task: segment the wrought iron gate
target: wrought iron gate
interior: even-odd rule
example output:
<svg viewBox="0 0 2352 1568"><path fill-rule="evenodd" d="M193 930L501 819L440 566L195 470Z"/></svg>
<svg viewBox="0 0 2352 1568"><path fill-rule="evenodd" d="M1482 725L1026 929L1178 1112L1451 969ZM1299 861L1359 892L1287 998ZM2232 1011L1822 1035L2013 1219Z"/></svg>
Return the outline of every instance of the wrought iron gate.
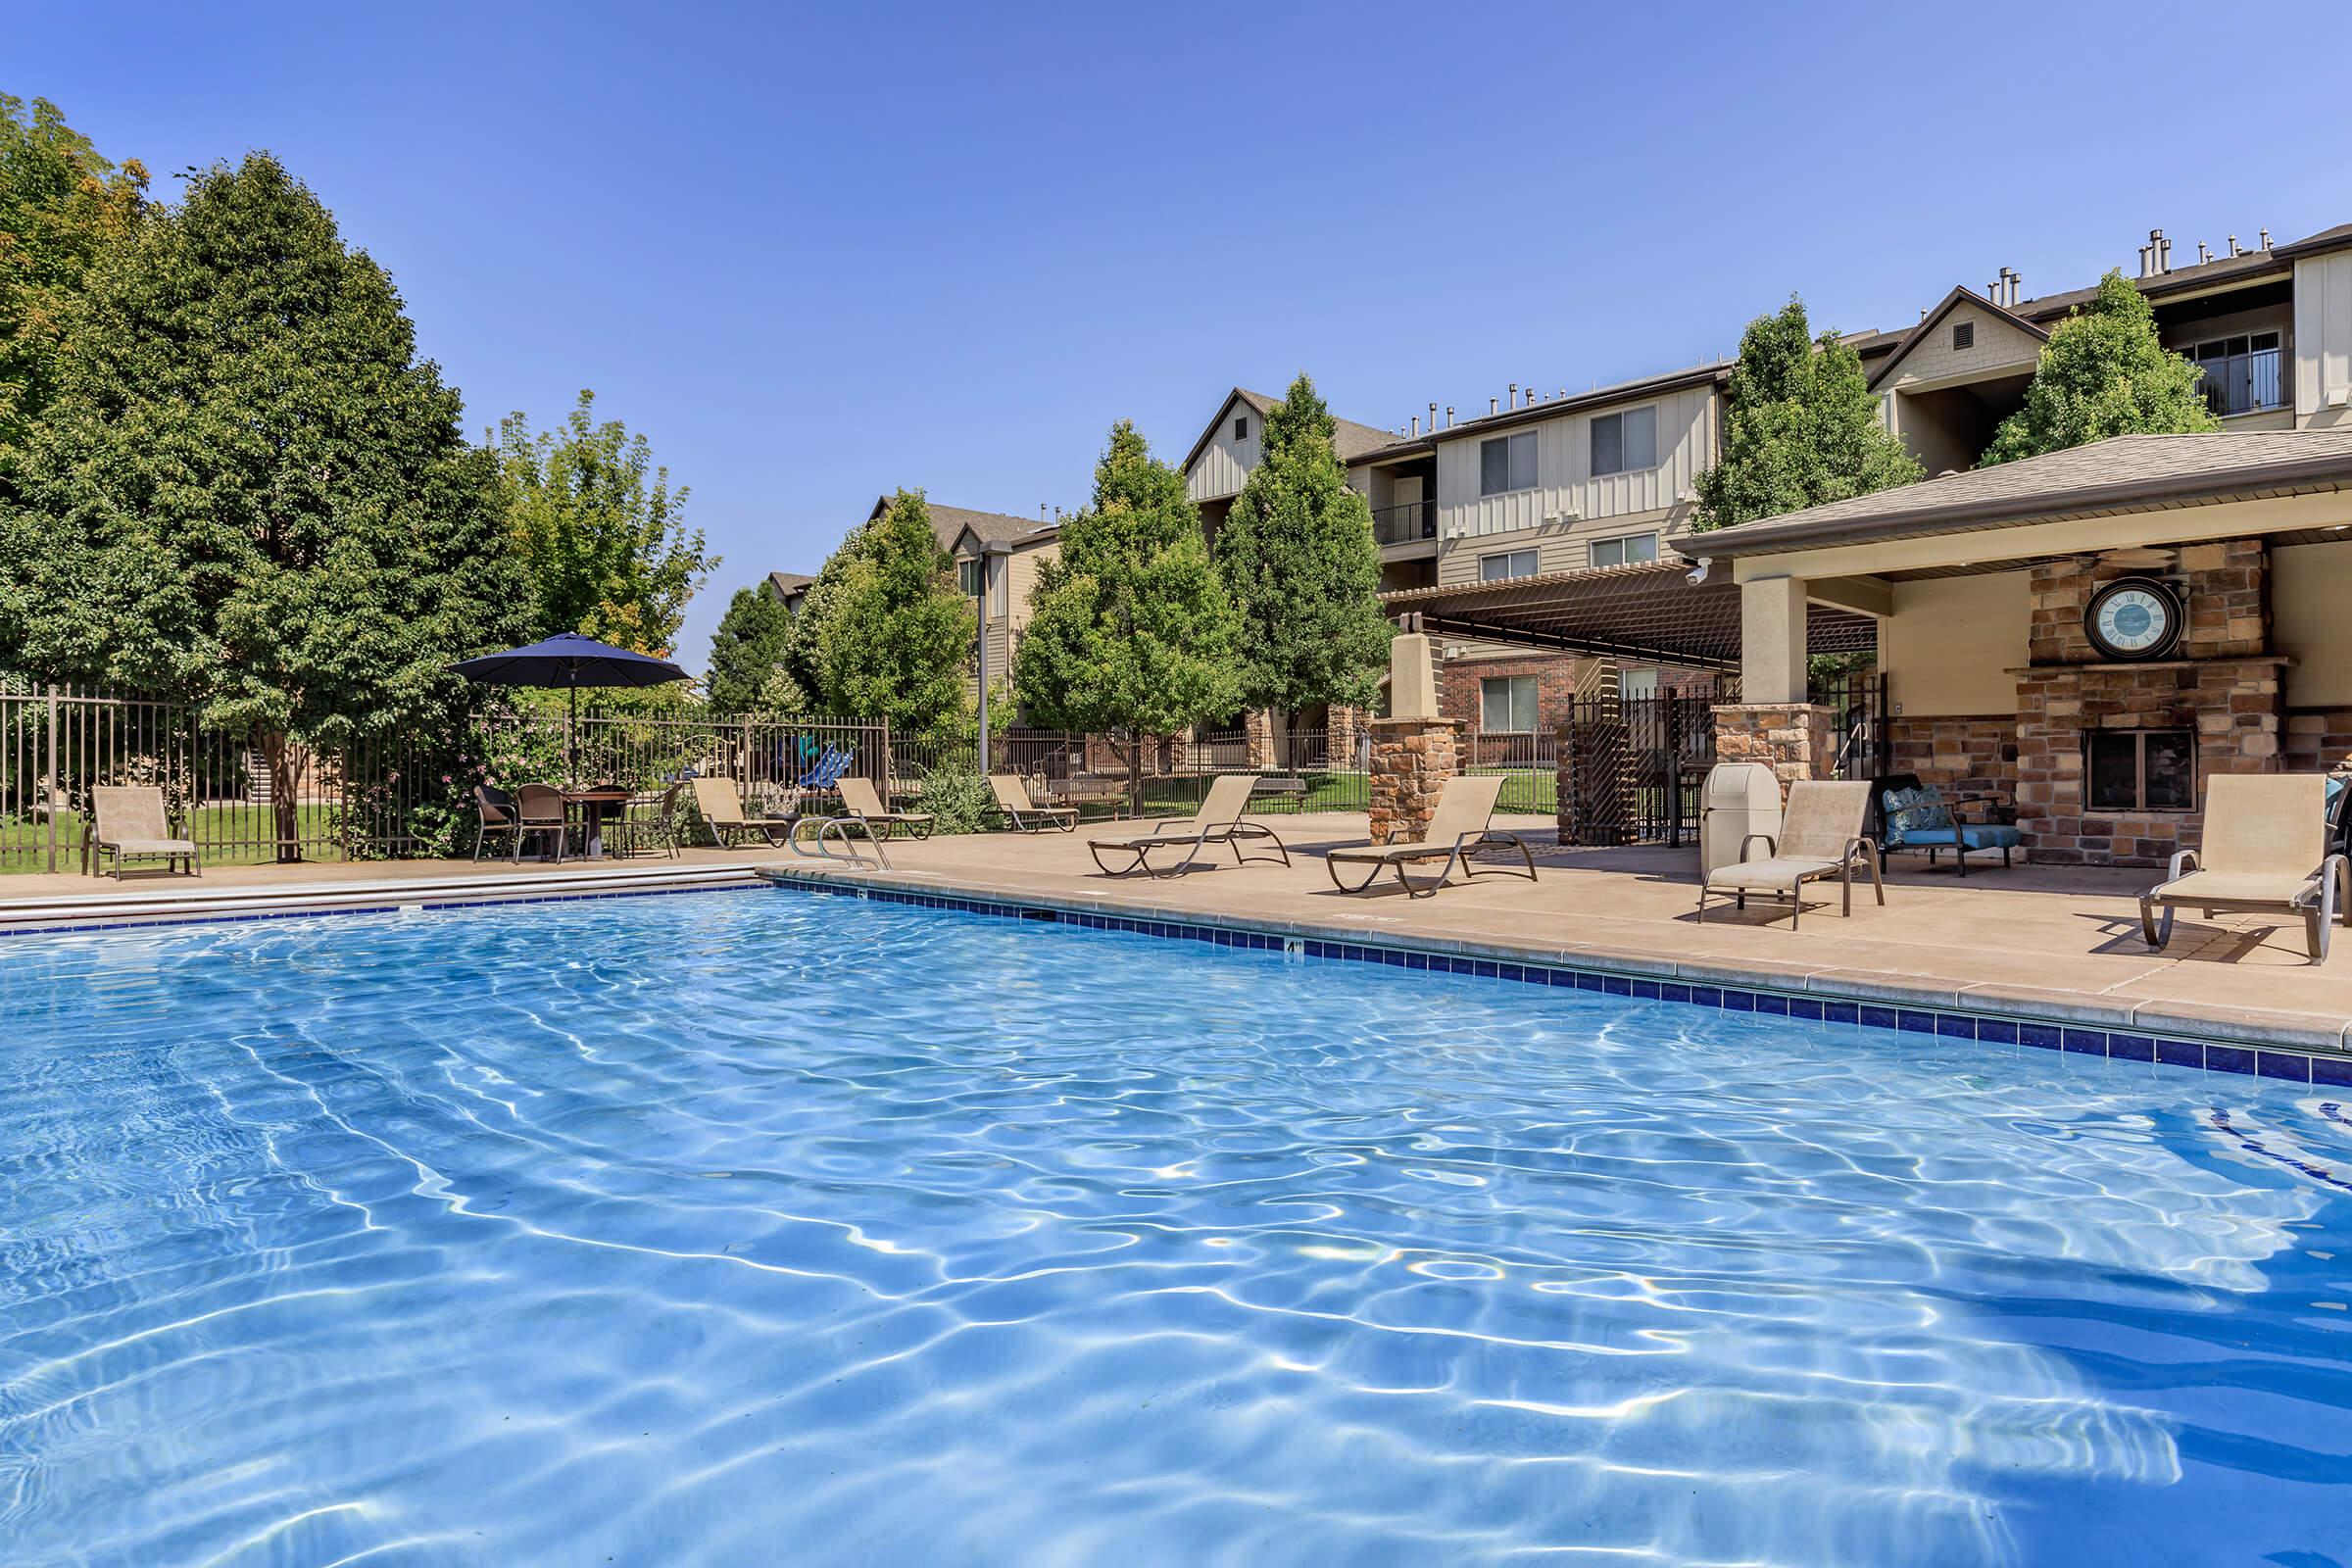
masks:
<svg viewBox="0 0 2352 1568"><path fill-rule="evenodd" d="M1560 801L1560 842L1577 846L1676 845L1696 834L1699 788L1714 758L1713 692L1669 692L1648 697L1583 699L1573 704L1569 720L1561 729L1564 788Z"/></svg>

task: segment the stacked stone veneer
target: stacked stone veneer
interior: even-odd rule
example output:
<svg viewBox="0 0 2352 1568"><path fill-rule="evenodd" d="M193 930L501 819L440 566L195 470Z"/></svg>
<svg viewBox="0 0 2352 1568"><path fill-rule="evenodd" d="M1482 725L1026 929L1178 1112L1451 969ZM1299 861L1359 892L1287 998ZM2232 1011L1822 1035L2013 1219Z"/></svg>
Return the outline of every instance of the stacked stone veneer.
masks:
<svg viewBox="0 0 2352 1568"><path fill-rule="evenodd" d="M2145 568L2104 561L2052 563L2034 569L2029 667L2017 671L2016 782L2018 821L2036 862L2158 865L2176 849L2195 846L2201 825L2200 811L2091 811L2084 807L2084 735L2095 729L2183 729L2196 733L2196 800L2203 802L2207 779L2216 773L2276 771L2282 761L2282 661L2269 654L2268 551L2261 540L2237 540L2186 547L2176 578L2185 592L2189 619L2181 644L2169 659L2142 663L2104 662L2082 631L2082 614L2097 588L2119 577L2144 574Z"/></svg>
<svg viewBox="0 0 2352 1568"><path fill-rule="evenodd" d="M1728 705L1714 708L1717 762L1765 762L1786 782L1827 777L1836 758L1836 736L1831 709L1822 704Z"/></svg>
<svg viewBox="0 0 2352 1568"><path fill-rule="evenodd" d="M1890 772L1914 774L1940 789L1948 799L1976 803L1966 814L1980 820L1989 811L1996 819L2014 810L2019 729L2014 714L1890 720L1888 727Z"/></svg>
<svg viewBox="0 0 2352 1568"><path fill-rule="evenodd" d="M1380 718L1370 720L1369 820L1371 837L1376 844L1412 841L1424 837L1446 780L1458 772L1458 720L1440 718Z"/></svg>

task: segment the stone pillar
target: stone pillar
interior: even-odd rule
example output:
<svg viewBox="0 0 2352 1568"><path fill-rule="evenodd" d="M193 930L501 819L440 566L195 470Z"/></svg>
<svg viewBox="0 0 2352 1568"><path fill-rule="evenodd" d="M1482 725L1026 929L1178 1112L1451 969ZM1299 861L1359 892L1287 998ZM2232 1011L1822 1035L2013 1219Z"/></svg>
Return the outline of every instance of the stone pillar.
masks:
<svg viewBox="0 0 2352 1568"><path fill-rule="evenodd" d="M1375 844L1416 840L1425 835L1445 780L1456 774L1459 720L1435 717L1390 718L1371 719L1371 769L1369 783L1370 832Z"/></svg>
<svg viewBox="0 0 2352 1568"><path fill-rule="evenodd" d="M1758 761L1772 766L1784 782L1828 778L1836 759L1836 732L1832 711L1827 706L1801 702L1729 705L1714 707L1717 762Z"/></svg>
<svg viewBox="0 0 2352 1568"><path fill-rule="evenodd" d="M1270 770L1277 766L1273 712L1268 710L1252 710L1246 715L1247 767L1251 770Z"/></svg>
<svg viewBox="0 0 2352 1568"><path fill-rule="evenodd" d="M1742 695L1744 705L1804 706L1808 693L1808 601L1803 578L1774 577L1741 583Z"/></svg>

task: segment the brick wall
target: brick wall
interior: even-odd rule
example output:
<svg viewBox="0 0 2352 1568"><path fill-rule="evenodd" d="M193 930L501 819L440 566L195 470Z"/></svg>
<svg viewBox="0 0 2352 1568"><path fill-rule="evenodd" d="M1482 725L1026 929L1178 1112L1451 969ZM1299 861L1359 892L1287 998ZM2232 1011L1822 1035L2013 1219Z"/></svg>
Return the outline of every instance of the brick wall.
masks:
<svg viewBox="0 0 2352 1568"><path fill-rule="evenodd" d="M2296 710L2286 712L2281 747L2282 765L2287 772L2328 771L2352 758L2352 710Z"/></svg>
<svg viewBox="0 0 2352 1568"><path fill-rule="evenodd" d="M1459 722L1467 732L1483 730L1481 682L1488 677L1536 676L1539 731L1546 732L1568 719L1576 693L1578 659L1574 655L1556 654L1505 659L1464 659L1445 662L1438 674L1440 715Z"/></svg>
<svg viewBox="0 0 2352 1568"><path fill-rule="evenodd" d="M1941 789L1948 798L1969 797L1992 802L2003 808L2014 806L2018 754L2018 726L2015 714L1891 719L1888 724L1891 772L1912 773Z"/></svg>
<svg viewBox="0 0 2352 1568"><path fill-rule="evenodd" d="M2215 773L2275 771L2281 761L2281 661L2269 657L2268 554L2260 539L2188 546L2180 563L2190 614L2181 645L2172 658L2143 664L2102 662L2082 630L2082 612L2100 585L2144 570L2109 562L2053 564L2034 568L2032 582L2031 667L2018 677L2016 794L2019 819L2036 862L2159 865L2175 849L2196 845L2202 814L2194 811L2090 811L2084 804L2084 737L2089 730L2184 729L2196 733L2197 799L2203 800L2204 780Z"/></svg>

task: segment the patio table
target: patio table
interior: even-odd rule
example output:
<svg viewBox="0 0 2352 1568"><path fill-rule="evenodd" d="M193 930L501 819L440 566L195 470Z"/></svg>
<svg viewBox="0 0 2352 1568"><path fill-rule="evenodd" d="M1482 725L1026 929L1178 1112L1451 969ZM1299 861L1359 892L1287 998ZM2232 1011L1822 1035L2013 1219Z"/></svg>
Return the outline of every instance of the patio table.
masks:
<svg viewBox="0 0 2352 1568"><path fill-rule="evenodd" d="M587 858L604 858L602 828L604 818L616 808L624 808L635 793L619 786L564 789L562 796L567 810L578 808L584 823L584 853Z"/></svg>

